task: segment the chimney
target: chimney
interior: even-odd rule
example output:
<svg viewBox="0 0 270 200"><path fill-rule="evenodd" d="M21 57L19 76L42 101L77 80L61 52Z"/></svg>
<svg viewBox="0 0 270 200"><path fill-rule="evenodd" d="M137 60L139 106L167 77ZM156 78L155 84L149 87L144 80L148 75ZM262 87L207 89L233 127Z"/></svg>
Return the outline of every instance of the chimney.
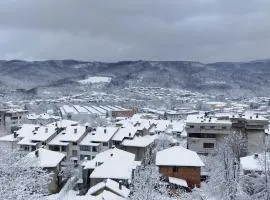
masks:
<svg viewBox="0 0 270 200"><path fill-rule="evenodd" d="M256 115L256 118L258 118L258 112Z"/></svg>
<svg viewBox="0 0 270 200"><path fill-rule="evenodd" d="M129 133L129 137L131 137L131 133Z"/></svg>
<svg viewBox="0 0 270 200"><path fill-rule="evenodd" d="M17 138L17 135L15 131L13 134L14 139L15 138Z"/></svg>
<svg viewBox="0 0 270 200"><path fill-rule="evenodd" d="M38 131L39 127L35 127L35 131Z"/></svg>
<svg viewBox="0 0 270 200"><path fill-rule="evenodd" d="M39 155L39 151L37 149L35 152L35 155L38 159Z"/></svg>
<svg viewBox="0 0 270 200"><path fill-rule="evenodd" d="M77 128L74 128L74 132L76 135L77 131Z"/></svg>
<svg viewBox="0 0 270 200"><path fill-rule="evenodd" d="M250 116L250 119L252 119L252 116Z"/></svg>
<svg viewBox="0 0 270 200"><path fill-rule="evenodd" d="M107 132L106 128L104 128L104 134L108 133Z"/></svg>
<svg viewBox="0 0 270 200"><path fill-rule="evenodd" d="M110 156L113 157L113 153L111 153Z"/></svg>
<svg viewBox="0 0 270 200"><path fill-rule="evenodd" d="M119 189L122 190L122 184L123 184L121 179L119 182Z"/></svg>
<svg viewBox="0 0 270 200"><path fill-rule="evenodd" d="M255 155L254 153L254 159L258 159L259 154L258 156L257 152Z"/></svg>
<svg viewBox="0 0 270 200"><path fill-rule="evenodd" d="M48 128L46 126L45 131L45 133L48 133Z"/></svg>

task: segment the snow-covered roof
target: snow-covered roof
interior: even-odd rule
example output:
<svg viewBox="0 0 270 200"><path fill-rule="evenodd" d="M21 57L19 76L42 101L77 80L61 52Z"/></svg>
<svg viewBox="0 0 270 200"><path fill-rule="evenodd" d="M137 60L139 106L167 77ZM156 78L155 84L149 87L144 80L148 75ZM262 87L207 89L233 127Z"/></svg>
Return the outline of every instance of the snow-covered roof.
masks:
<svg viewBox="0 0 270 200"><path fill-rule="evenodd" d="M69 141L70 142L76 142L84 135L85 131L86 131L84 126L80 125L76 125L78 126L70 126L66 127L66 129L62 131L47 144L52 145L67 145Z"/></svg>
<svg viewBox="0 0 270 200"><path fill-rule="evenodd" d="M252 171L263 171L264 165L265 164L263 164L266 159L265 159L266 157L269 163L270 161L270 156L268 153L266 156L262 154L256 154L252 155L240 158L240 161L241 167L243 170Z"/></svg>
<svg viewBox="0 0 270 200"><path fill-rule="evenodd" d="M119 129L115 134L112 139L115 141L123 141L124 138L133 138L135 135L138 129L132 125L130 124L128 125L124 126L126 127L119 128Z"/></svg>
<svg viewBox="0 0 270 200"><path fill-rule="evenodd" d="M87 135L80 143L80 145L90 145L88 144L94 141L95 142L108 142L113 136L117 131L118 129L118 127L113 127L110 126L106 127L97 127L96 130L88 134Z"/></svg>
<svg viewBox="0 0 270 200"><path fill-rule="evenodd" d="M111 179L107 179L103 181L90 188L87 193L87 195L93 195L101 191L101 190L105 190L108 189L114 193L122 197L128 197L130 190L123 185L122 185L120 190L119 185L119 183Z"/></svg>
<svg viewBox="0 0 270 200"><path fill-rule="evenodd" d="M96 167L96 163L103 163L112 160L119 160L123 159L124 161L127 160L133 160L135 159L135 155L131 153L125 151L117 148L112 148L97 154L95 158L91 160L86 161L81 165L86 169L93 169Z"/></svg>
<svg viewBox="0 0 270 200"><path fill-rule="evenodd" d="M220 120L217 118L213 116L212 117L201 115L203 114L199 114L195 115L188 115L187 118L186 122L187 124L190 123L195 123L202 124L200 123L211 124L215 124L219 123L218 124L230 125L233 123L229 120Z"/></svg>
<svg viewBox="0 0 270 200"><path fill-rule="evenodd" d="M189 166L200 167L204 166L204 163L203 162L196 152L189 150L181 146L175 146L170 148L157 152L156 157L156 165L161 166Z"/></svg>
<svg viewBox="0 0 270 200"><path fill-rule="evenodd" d="M23 138L33 133L31 132L36 129L34 128L37 127L37 128L41 126L33 124L32 124L23 124L20 129L16 131L17 137Z"/></svg>
<svg viewBox="0 0 270 200"><path fill-rule="evenodd" d="M165 132L170 126L170 120L154 120L153 122L157 125L153 127L152 127L150 131L151 132Z"/></svg>
<svg viewBox="0 0 270 200"><path fill-rule="evenodd" d="M186 181L186 180L178 178L173 177L169 177L169 183L170 183L180 186L184 187L188 187L188 185Z"/></svg>
<svg viewBox="0 0 270 200"><path fill-rule="evenodd" d="M10 134L8 135L7 135L0 137L0 141L10 142L14 142L18 141L18 138L16 138L15 139L14 134Z"/></svg>
<svg viewBox="0 0 270 200"><path fill-rule="evenodd" d="M51 123L53 124L47 124L49 125L39 127L38 130L33 132L34 134L30 136L30 138L28 139L35 141L46 141L56 132L56 128L55 124Z"/></svg>
<svg viewBox="0 0 270 200"><path fill-rule="evenodd" d="M78 111L72 106L67 105L63 105L62 107L66 114L67 113L74 114L78 114Z"/></svg>
<svg viewBox="0 0 270 200"><path fill-rule="evenodd" d="M40 148L35 151L28 153L24 159L28 159L34 162L33 165L36 166L46 168L56 167L65 157L65 155L61 153L45 149L41 148Z"/></svg>
<svg viewBox="0 0 270 200"><path fill-rule="evenodd" d="M151 135L148 135L144 136L136 136L132 139L124 139L122 143L123 146L138 147L146 147L153 143L157 137L155 136L157 135L149 136Z"/></svg>
<svg viewBox="0 0 270 200"><path fill-rule="evenodd" d="M105 190L97 196L98 200L125 200L126 198L121 197L109 191Z"/></svg>
<svg viewBox="0 0 270 200"><path fill-rule="evenodd" d="M98 178L125 179L131 179L132 173L133 168L134 170L134 165L135 155L131 153L115 148L99 153L94 159L89 161L85 161L82 165L86 169L94 169L91 175L90 174L90 178Z"/></svg>

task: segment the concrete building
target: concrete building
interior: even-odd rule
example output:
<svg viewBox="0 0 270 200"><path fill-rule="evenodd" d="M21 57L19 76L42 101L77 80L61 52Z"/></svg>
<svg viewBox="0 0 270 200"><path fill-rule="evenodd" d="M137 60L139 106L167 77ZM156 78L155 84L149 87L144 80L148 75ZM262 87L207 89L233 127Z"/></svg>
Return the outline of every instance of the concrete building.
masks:
<svg viewBox="0 0 270 200"><path fill-rule="evenodd" d="M217 145L217 143L232 132L232 125L231 121L227 120L221 120L214 117L209 117L205 115L189 115L187 118L186 124L187 140L187 148L202 154L214 153L216 149Z"/></svg>
<svg viewBox="0 0 270 200"><path fill-rule="evenodd" d="M9 131L12 131L21 125L26 118L28 111L23 109L17 108L3 108L1 109L0 110L0 125L5 128Z"/></svg>
<svg viewBox="0 0 270 200"><path fill-rule="evenodd" d="M225 137L234 132L238 133L242 133L245 138L246 136L247 142L248 152L260 152L265 140L265 130L268 126L268 120L260 116L252 114L234 115L228 114L220 115L199 114L201 115L189 115L186 121L187 143L187 148L202 154L214 153L215 152L219 142Z"/></svg>

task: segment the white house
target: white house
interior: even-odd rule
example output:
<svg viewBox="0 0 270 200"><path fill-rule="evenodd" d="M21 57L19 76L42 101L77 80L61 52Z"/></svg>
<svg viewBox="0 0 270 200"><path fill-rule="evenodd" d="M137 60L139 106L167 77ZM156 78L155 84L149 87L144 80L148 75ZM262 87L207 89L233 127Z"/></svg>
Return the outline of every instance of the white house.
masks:
<svg viewBox="0 0 270 200"><path fill-rule="evenodd" d="M86 161L82 164L83 168L83 178L85 185L89 185L93 186L109 178L114 180L118 182L121 181L124 185L128 185L132 177L133 171L139 163L135 161L135 155L131 153L115 148L113 148L106 151L100 153L95 156L94 160Z"/></svg>
<svg viewBox="0 0 270 200"><path fill-rule="evenodd" d="M86 158L89 160L93 159L99 153L109 149L112 148L113 143L112 142L112 138L117 132L119 128L117 127L113 127L107 126L109 127L98 127L94 130L86 135L85 138L82 139L79 144L78 149L80 160L84 160Z"/></svg>
<svg viewBox="0 0 270 200"><path fill-rule="evenodd" d="M38 149L26 155L23 159L31 160L32 166L35 167L39 167L43 168L48 171L51 175L52 180L51 181L48 186L48 189L50 193L55 193L59 191L59 187L61 183L61 176L58 175L61 171L61 162L65 159L65 155L61 153L56 152L41 148Z"/></svg>

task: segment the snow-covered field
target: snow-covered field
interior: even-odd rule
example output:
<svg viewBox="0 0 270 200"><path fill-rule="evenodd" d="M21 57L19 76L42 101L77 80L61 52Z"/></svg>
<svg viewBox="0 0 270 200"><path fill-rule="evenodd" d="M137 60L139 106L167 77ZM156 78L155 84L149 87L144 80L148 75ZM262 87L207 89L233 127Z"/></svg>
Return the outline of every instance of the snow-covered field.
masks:
<svg viewBox="0 0 270 200"><path fill-rule="evenodd" d="M90 77L87 77L89 78L82 80L77 81L82 84L87 84L102 83L109 83L111 81L111 77L99 76L94 76Z"/></svg>

